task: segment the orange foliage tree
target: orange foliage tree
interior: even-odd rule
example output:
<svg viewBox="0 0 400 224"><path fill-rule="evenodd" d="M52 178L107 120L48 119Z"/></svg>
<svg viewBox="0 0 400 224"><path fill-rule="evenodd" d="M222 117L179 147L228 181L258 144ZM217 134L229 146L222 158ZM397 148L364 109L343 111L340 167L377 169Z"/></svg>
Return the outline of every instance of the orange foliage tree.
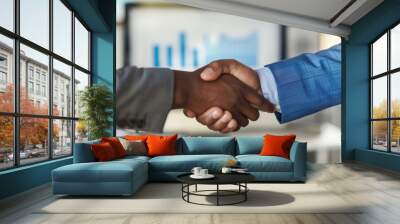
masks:
<svg viewBox="0 0 400 224"><path fill-rule="evenodd" d="M373 128L374 138L386 138L387 132L387 122L385 121L377 121L379 122L374 122ZM373 118L386 118L388 117L387 108L387 102L386 100L379 102L379 105L373 108ZM391 121L391 134L392 142L396 142L399 141L400 137L400 122L396 120L392 120L394 121ZM400 117L400 101L397 99L393 99L391 103L391 117Z"/></svg>
<svg viewBox="0 0 400 224"><path fill-rule="evenodd" d="M24 149L26 145L33 145L42 144L43 146L47 143L48 135L48 119L44 118L20 117L20 148ZM13 144L13 121L11 116L0 116L0 148L12 148ZM46 115L48 110L46 104L36 105L30 100L25 88L21 87L20 90L20 107L21 113L26 114L33 114ZM13 86L9 85L7 88L5 93L0 94L0 110L4 112L12 112L14 104L13 91ZM59 129L55 124L53 127L53 138L57 138L59 134ZM58 114L57 109L54 113Z"/></svg>

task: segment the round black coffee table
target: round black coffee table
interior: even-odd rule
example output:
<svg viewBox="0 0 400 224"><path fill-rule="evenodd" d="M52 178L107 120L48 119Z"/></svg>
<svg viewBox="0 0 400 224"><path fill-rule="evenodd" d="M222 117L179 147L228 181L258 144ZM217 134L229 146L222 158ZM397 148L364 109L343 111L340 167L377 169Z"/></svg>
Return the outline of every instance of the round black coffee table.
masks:
<svg viewBox="0 0 400 224"><path fill-rule="evenodd" d="M247 186L247 183L254 181L255 177L251 174L235 173L224 174L220 173L212 174L216 176L211 179L194 179L190 177L191 173L187 174L178 175L177 180L182 183L182 199L189 203L201 205L215 205L219 206L228 205L232 205L244 202L247 200L247 193L249 190ZM197 203L190 200L190 196L216 197L216 204L207 204ZM234 196L240 196L239 200L229 203L221 203L221 197L231 197ZM198 190L197 185L215 185L217 189L213 190ZM220 189L220 185L234 185L238 186L238 190L228 190ZM190 186L195 186L195 190L190 192ZM215 194L205 194L210 192L215 192Z"/></svg>

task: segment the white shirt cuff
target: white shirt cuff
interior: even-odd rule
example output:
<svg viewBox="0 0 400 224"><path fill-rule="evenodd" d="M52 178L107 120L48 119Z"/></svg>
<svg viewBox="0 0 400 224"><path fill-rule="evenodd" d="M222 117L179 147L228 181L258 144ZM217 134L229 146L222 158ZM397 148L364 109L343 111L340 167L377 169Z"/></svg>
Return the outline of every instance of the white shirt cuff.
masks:
<svg viewBox="0 0 400 224"><path fill-rule="evenodd" d="M256 71L258 75L260 82L263 96L273 104L275 105L275 107L276 111L280 112L280 108L278 94L276 82L271 70L267 67L262 67L264 68L257 69Z"/></svg>

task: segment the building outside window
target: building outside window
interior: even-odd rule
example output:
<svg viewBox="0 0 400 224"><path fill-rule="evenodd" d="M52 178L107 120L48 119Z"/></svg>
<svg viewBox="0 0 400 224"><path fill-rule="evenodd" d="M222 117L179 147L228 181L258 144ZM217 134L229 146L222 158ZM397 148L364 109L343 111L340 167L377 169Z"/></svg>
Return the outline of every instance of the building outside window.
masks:
<svg viewBox="0 0 400 224"><path fill-rule="evenodd" d="M42 85L42 96L44 96L45 98L46 94L46 86Z"/></svg>
<svg viewBox="0 0 400 224"><path fill-rule="evenodd" d="M89 60L90 44L90 32L82 21L76 17L75 12L61 0L37 0L33 1L19 1L19 4L12 4L18 8L9 15L17 18L10 18L19 22L15 31L4 31L0 29L0 82L12 87L0 92L0 122L2 126L0 133L0 170L6 169L72 155L74 141L87 139L86 132L86 127L78 122L79 114L75 113L71 105L79 101L79 92L82 88L65 88L65 86L88 86L90 82L81 83L82 78L90 80ZM19 58L19 88L15 88L14 75L14 66L18 64L12 60L15 52ZM18 99L13 97L16 90L20 91ZM56 100L63 93L62 103ZM14 105L18 106L19 112L14 111ZM53 85L50 85L50 78L53 78ZM14 51L18 45L19 52ZM77 52L82 46L88 49L81 49ZM50 105L51 99L53 99L53 105ZM61 79L63 86L59 85ZM79 72L79 77L74 76ZM38 10L43 13L37 14ZM74 60L71 55L75 55ZM36 133L34 137L31 133Z"/></svg>
<svg viewBox="0 0 400 224"><path fill-rule="evenodd" d="M6 72L2 71L0 71L0 84L5 85L7 84L7 76Z"/></svg>
<svg viewBox="0 0 400 224"><path fill-rule="evenodd" d="M370 78L371 94L371 149L396 153L400 153L400 73L400 24L388 30L373 42L370 44L371 62L371 73Z"/></svg>
<svg viewBox="0 0 400 224"><path fill-rule="evenodd" d="M36 95L39 95L37 96L41 95L40 88L40 84L36 84Z"/></svg>
<svg viewBox="0 0 400 224"><path fill-rule="evenodd" d="M34 70L32 66L29 66L28 75L29 73L29 79L32 79L33 81L34 77Z"/></svg>
<svg viewBox="0 0 400 224"><path fill-rule="evenodd" d="M34 94L34 85L32 81L29 81L28 84L28 93L30 94Z"/></svg>
<svg viewBox="0 0 400 224"><path fill-rule="evenodd" d="M3 54L0 54L0 91L5 91L7 84L7 66L8 62L7 60L7 56Z"/></svg>

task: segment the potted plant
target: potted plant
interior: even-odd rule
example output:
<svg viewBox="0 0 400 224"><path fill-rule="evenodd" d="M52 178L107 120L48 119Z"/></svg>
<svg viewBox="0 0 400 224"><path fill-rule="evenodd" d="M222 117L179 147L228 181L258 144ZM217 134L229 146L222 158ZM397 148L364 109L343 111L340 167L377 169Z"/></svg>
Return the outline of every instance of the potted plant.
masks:
<svg viewBox="0 0 400 224"><path fill-rule="evenodd" d="M89 87L87 87L82 91L80 92L79 105L81 109L81 118L83 120L79 122L80 126L85 126L87 129L88 138L91 140L96 139L107 136L110 136L109 130L112 125L113 103L113 97L112 93L109 88L104 85L100 84L96 84Z"/></svg>

